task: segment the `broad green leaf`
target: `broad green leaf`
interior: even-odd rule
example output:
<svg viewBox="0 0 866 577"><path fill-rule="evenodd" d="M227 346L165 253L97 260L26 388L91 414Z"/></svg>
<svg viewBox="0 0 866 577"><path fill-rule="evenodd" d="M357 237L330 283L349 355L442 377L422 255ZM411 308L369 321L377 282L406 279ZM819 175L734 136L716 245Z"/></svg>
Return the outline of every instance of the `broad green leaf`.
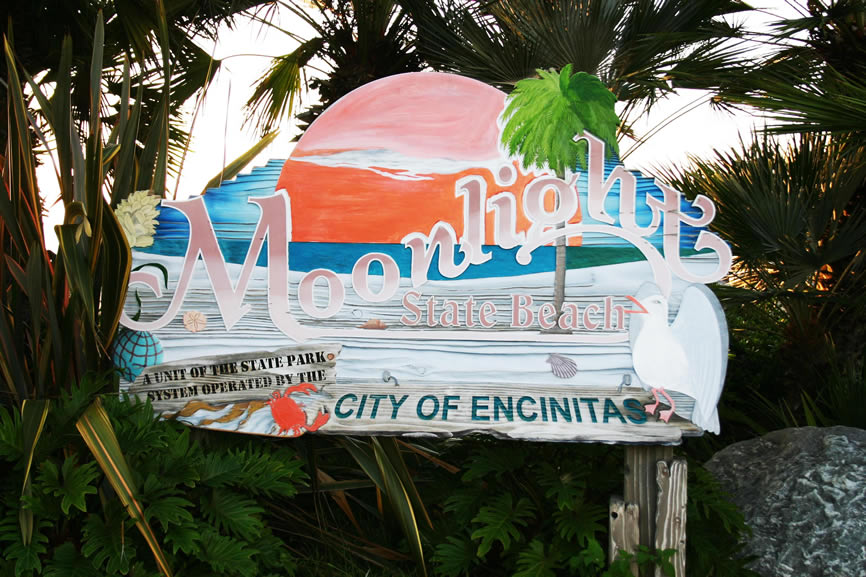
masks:
<svg viewBox="0 0 866 577"><path fill-rule="evenodd" d="M528 548L521 552L518 557L517 564L519 570L513 577L556 577L559 567L558 556L551 550L546 551L543 543L536 539L531 542Z"/></svg>
<svg viewBox="0 0 866 577"><path fill-rule="evenodd" d="M47 552L48 537L40 531L48 524L43 521L40 526L35 528L32 540L26 544L20 541L12 543L3 550L3 555L5 560L15 562L15 575L16 577L41 573L42 565L41 559Z"/></svg>
<svg viewBox="0 0 866 577"><path fill-rule="evenodd" d="M526 497L522 497L514 504L511 493L506 493L490 501L489 505L481 508L472 523L482 525L471 534L472 539L481 539L477 552L478 557L484 558L490 550L495 542L500 542L504 550L508 551L513 541L521 540L521 535L518 525L526 526L529 519L533 517L535 509L531 503Z"/></svg>
<svg viewBox="0 0 866 577"><path fill-rule="evenodd" d="M52 559L46 563L44 577L92 577L93 573L93 565L79 553L74 544L70 542L66 542L54 548Z"/></svg>
<svg viewBox="0 0 866 577"><path fill-rule="evenodd" d="M114 508L109 508L104 517L97 514L89 514L83 525L83 537L81 547L82 554L86 556L97 569L104 569L103 574L112 575L129 575L130 564L135 558L137 552L132 541L128 542L125 533L128 527L128 520L122 515L122 511Z"/></svg>
<svg viewBox="0 0 866 577"><path fill-rule="evenodd" d="M207 521L217 529L222 531L223 529L250 542L254 542L264 529L264 525L260 517L264 511L253 499L224 488L214 488L209 496L203 499L202 510Z"/></svg>
<svg viewBox="0 0 866 577"><path fill-rule="evenodd" d="M97 488L90 484L100 475L95 463L91 462L79 466L76 454L72 453L64 459L63 466L59 469L52 461L47 461L43 464L41 477L44 491L62 499L61 506L64 515L69 515L69 509L73 506L86 513L86 495L91 494L97 494Z"/></svg>
<svg viewBox="0 0 866 577"><path fill-rule="evenodd" d="M607 516L607 509L603 507L584 502L576 502L568 509L562 509L554 513L554 518L557 530L564 540L573 540L582 546L586 546L588 542L594 539L596 534L604 531L605 527L603 523Z"/></svg>
<svg viewBox="0 0 866 577"><path fill-rule="evenodd" d="M445 542L436 546L435 552L431 559L436 565L436 574L446 577L458 577L459 575L470 574L470 570L478 563L475 544L466 536L460 538L453 536L447 536Z"/></svg>
<svg viewBox="0 0 866 577"><path fill-rule="evenodd" d="M201 557L207 561L215 571L214 575L223 575L229 572L235 573L245 577L253 577L256 573L256 565L251 556L258 552L254 549L249 549L243 541L220 535L212 529L207 529L202 534L201 542L203 553Z"/></svg>
<svg viewBox="0 0 866 577"><path fill-rule="evenodd" d="M150 548L161 571L167 576L171 577L172 572L153 531L146 519L142 505L138 499L133 476L119 445L112 425L98 397L88 408L77 422L76 426L121 502L125 507Z"/></svg>

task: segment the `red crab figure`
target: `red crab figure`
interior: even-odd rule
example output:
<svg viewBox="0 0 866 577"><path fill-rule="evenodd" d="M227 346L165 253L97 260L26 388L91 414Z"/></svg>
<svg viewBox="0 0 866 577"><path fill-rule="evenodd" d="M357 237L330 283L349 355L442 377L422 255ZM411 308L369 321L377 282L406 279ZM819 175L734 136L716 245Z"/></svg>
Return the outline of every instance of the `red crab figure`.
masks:
<svg viewBox="0 0 866 577"><path fill-rule="evenodd" d="M288 387L281 396L278 391L274 391L267 403L270 407L274 421L279 427L279 434L287 433L289 437L297 437L307 431L316 431L329 421L330 414L323 410L317 415L312 424L307 425L307 416L303 409L295 401L290 398L290 394L301 392L308 395L312 392L317 392L317 388L309 383L301 383L295 386Z"/></svg>

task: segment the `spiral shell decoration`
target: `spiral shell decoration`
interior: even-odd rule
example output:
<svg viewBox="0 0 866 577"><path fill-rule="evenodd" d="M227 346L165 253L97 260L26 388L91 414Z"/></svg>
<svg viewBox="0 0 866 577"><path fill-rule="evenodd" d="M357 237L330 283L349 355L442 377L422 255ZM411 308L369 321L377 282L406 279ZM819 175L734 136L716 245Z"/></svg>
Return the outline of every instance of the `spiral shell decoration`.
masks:
<svg viewBox="0 0 866 577"><path fill-rule="evenodd" d="M183 321L185 328L189 331L194 333L199 332L205 329L207 324L207 317L202 313L198 311L186 311L183 316Z"/></svg>
<svg viewBox="0 0 866 577"><path fill-rule="evenodd" d="M551 370L556 377L565 379L573 377L577 374L578 370L577 364L571 359L554 353L549 355L546 361L551 365Z"/></svg>

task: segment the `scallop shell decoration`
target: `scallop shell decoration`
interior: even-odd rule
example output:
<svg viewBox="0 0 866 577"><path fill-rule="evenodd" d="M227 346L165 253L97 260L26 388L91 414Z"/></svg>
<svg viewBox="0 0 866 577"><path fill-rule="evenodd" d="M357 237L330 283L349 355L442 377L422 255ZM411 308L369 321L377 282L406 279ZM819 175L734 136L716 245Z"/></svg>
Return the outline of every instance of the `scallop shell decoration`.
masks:
<svg viewBox="0 0 866 577"><path fill-rule="evenodd" d="M366 322L359 327L365 329L373 329L382 330L387 328L386 323L379 319L371 319Z"/></svg>
<svg viewBox="0 0 866 577"><path fill-rule="evenodd" d="M198 311L186 311L183 316L183 321L185 328L189 331L194 333L199 332L205 329L207 325L207 317L202 313Z"/></svg>
<svg viewBox="0 0 866 577"><path fill-rule="evenodd" d="M578 370L577 364L571 359L558 354L549 354L546 362L551 365L551 370L556 377L565 379L573 377L577 374Z"/></svg>

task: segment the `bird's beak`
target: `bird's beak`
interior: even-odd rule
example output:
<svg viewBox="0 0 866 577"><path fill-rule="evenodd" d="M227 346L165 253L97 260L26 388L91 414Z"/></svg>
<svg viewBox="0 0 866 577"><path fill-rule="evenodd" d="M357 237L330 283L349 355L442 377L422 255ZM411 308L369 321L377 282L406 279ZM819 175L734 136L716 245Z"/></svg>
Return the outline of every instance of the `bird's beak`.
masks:
<svg viewBox="0 0 866 577"><path fill-rule="evenodd" d="M625 310L624 313L629 313L648 314L647 309L634 297L630 295L626 295L626 298L633 302L637 306L639 310L634 309L630 310Z"/></svg>

